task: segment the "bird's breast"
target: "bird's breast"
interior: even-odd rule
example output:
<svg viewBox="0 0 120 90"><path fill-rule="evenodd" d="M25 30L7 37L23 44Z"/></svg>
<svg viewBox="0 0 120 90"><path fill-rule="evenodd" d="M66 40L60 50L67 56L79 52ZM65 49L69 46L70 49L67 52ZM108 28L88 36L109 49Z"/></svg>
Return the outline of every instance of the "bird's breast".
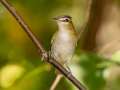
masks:
<svg viewBox="0 0 120 90"><path fill-rule="evenodd" d="M58 60L64 62L70 60L74 52L74 51L76 44L76 40L75 35L71 32L58 32L54 41L52 45L52 53L56 60Z"/></svg>

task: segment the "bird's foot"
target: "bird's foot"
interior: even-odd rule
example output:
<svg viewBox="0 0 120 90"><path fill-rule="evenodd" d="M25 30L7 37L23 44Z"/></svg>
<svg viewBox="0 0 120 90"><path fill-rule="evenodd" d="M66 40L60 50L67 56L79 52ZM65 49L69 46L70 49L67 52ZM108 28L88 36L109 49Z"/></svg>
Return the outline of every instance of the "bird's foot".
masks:
<svg viewBox="0 0 120 90"><path fill-rule="evenodd" d="M65 65L65 66L69 73L72 73L71 70L68 65Z"/></svg>

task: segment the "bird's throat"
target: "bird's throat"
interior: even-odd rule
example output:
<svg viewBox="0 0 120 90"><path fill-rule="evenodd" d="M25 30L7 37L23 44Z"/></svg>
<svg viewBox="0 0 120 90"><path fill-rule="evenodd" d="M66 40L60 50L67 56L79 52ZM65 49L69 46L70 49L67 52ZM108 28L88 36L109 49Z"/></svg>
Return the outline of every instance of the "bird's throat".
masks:
<svg viewBox="0 0 120 90"><path fill-rule="evenodd" d="M59 23L58 26L59 30L62 31L73 31L74 29L73 25L71 24L73 23Z"/></svg>

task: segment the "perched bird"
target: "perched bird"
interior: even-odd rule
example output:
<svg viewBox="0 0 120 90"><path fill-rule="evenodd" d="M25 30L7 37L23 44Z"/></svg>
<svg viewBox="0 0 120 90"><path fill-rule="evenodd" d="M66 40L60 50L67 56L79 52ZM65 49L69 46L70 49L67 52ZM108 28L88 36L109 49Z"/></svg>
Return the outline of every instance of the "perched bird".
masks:
<svg viewBox="0 0 120 90"><path fill-rule="evenodd" d="M78 36L76 31L73 25L72 21L72 17L68 16L69 15L65 15L63 16L59 16L54 18L54 20L56 20L58 26L58 30L56 32L53 36L52 40L51 41L52 46L51 47L51 52L50 50L51 57L52 57L60 63L61 65L66 66L67 66L67 64L71 59L74 53L76 45L77 45ZM62 76L61 76L60 72L57 72L58 75L57 76L54 83L53 84L50 90L54 90L54 89Z"/></svg>

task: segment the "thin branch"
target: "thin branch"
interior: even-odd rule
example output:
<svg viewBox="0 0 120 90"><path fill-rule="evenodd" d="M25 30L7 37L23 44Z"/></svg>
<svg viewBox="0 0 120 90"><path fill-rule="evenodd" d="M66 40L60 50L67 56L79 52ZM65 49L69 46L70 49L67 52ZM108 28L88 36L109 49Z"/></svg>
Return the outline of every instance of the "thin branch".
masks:
<svg viewBox="0 0 120 90"><path fill-rule="evenodd" d="M16 20L19 24L29 37L35 45L39 51L39 55L44 58L44 60L51 64L52 65L62 73L60 74L62 74L68 79L80 90L87 90L85 88L73 75L60 64L55 60L53 58L49 58L48 54L45 49L44 49L42 45L36 37L31 31L30 27L26 24L22 17L21 17L13 6L5 0L0 0L0 1L2 4L11 14Z"/></svg>
<svg viewBox="0 0 120 90"><path fill-rule="evenodd" d="M50 88L50 90L55 90L55 89L62 78L63 76L61 74L57 74L57 75Z"/></svg>

